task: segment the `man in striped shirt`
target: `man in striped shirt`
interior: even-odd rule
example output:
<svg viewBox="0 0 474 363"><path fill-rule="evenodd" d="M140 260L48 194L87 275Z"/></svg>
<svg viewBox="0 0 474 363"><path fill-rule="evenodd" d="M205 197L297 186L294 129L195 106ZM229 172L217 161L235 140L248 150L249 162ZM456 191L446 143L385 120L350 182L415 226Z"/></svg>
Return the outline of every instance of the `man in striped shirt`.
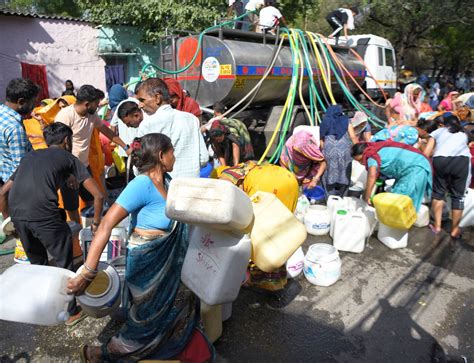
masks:
<svg viewBox="0 0 474 363"><path fill-rule="evenodd" d="M40 88L30 80L26 79L18 78L10 81L7 86L6 91L6 100L4 104L0 104L0 186L7 181L17 168L25 153L31 149L22 121L22 116L28 115L34 108Z"/></svg>

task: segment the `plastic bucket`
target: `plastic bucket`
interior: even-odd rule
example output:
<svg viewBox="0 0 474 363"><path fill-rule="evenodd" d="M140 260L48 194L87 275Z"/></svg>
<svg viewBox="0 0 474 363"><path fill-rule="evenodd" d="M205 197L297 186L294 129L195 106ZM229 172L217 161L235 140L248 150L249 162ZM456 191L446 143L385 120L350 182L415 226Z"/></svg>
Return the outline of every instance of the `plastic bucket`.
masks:
<svg viewBox="0 0 474 363"><path fill-rule="evenodd" d="M116 310L120 304L121 286L119 274L114 266L108 264L100 261L98 267L99 272L98 274L82 295L76 296L83 310L91 317L100 318L110 314ZM82 265L78 270L79 274L83 267Z"/></svg>
<svg viewBox="0 0 474 363"><path fill-rule="evenodd" d="M213 166L211 163L207 163L204 167L200 169L200 178L209 178L213 170Z"/></svg>
<svg viewBox="0 0 474 363"><path fill-rule="evenodd" d="M313 205L308 208L304 218L304 222L307 232L312 235L319 236L324 235L329 233L331 224L331 217L328 209L326 206L318 205Z"/></svg>
<svg viewBox="0 0 474 363"><path fill-rule="evenodd" d="M303 191L303 194L311 201L320 201L324 199L325 199L325 190L320 186L316 186L316 187L312 189L307 189L306 187Z"/></svg>
<svg viewBox="0 0 474 363"><path fill-rule="evenodd" d="M341 277L341 261L338 252L334 246L328 244L319 243L311 245L305 257L304 264L304 274L307 280L311 283L318 286L329 286L335 283Z"/></svg>

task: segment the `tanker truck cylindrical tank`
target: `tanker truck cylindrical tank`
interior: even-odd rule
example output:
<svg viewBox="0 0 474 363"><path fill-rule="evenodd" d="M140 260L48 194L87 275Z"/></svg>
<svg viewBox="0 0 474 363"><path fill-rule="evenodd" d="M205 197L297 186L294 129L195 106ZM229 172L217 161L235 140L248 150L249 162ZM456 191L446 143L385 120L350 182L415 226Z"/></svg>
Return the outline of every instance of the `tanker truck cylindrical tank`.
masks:
<svg viewBox="0 0 474 363"><path fill-rule="evenodd" d="M178 79L182 85L201 106L212 106L215 102L220 101L228 105L234 104L241 100L261 79L272 60L278 45L251 41L226 39L205 35L202 44L194 63L188 70L178 75ZM289 45L285 44L282 48L271 72L261 86L252 104L282 104L286 99L290 85L293 71L292 57ZM190 36L178 39L177 46L177 63L179 69L190 63L198 46L198 37ZM366 71L363 64L356 59L347 49L334 48L338 57L354 78L361 84L366 76ZM342 94L342 90L337 83L334 75L331 75L332 87L335 96ZM316 72L320 72L313 56L311 59L316 86L319 86ZM307 81L304 81L303 92L306 98L308 93ZM349 85L355 89L355 85L349 80ZM304 75L308 75L307 69Z"/></svg>

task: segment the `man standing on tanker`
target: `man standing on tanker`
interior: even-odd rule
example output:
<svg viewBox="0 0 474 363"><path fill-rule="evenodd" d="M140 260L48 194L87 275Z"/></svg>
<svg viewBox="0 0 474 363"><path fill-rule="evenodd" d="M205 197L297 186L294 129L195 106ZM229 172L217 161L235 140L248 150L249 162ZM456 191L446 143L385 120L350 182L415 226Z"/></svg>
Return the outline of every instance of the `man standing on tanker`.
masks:
<svg viewBox="0 0 474 363"><path fill-rule="evenodd" d="M331 39L331 38L336 37L336 43L337 45L341 31L344 30L344 35L348 40L348 30L355 30L354 18L358 13L357 7L353 7L349 9L345 8L340 8L331 12L327 15L326 20L332 28L333 32L327 37Z"/></svg>

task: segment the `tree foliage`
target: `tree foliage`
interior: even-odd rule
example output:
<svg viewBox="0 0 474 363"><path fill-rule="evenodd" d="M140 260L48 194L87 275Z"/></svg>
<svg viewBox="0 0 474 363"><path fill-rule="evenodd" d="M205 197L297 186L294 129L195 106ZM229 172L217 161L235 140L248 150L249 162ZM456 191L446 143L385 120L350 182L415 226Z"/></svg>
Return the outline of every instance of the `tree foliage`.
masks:
<svg viewBox="0 0 474 363"><path fill-rule="evenodd" d="M473 61L474 38L472 34L474 14L474 6L465 0L280 0L278 6L291 26L326 34L331 30L325 20L327 14L338 7L358 5L370 8L370 13L365 18L363 24L357 26L355 33L369 33L382 36L390 40L396 49L398 65L404 61L408 67L416 69L426 68L445 69L454 74L461 68L467 68ZM143 41L154 42L168 30L186 30L201 31L223 18L226 14L227 0L179 0L143 0L139 1L127 0L10 0L5 2L9 8L32 11L43 14L65 15L82 18L100 24L131 25L143 30Z"/></svg>
<svg viewBox="0 0 474 363"><path fill-rule="evenodd" d="M199 1L183 0L179 1L173 0L142 0L138 2L133 0L123 0L119 1L107 0L77 0L77 2L84 11L85 17L89 20L103 24L112 24L131 25L142 29L145 41L151 42L155 41L164 34L166 29L173 29L198 31L210 26L224 14L227 5L221 1L212 0L210 1Z"/></svg>
<svg viewBox="0 0 474 363"><path fill-rule="evenodd" d="M415 53L421 50L434 55L440 53L435 50L441 50L446 57L445 62L449 63L453 61L453 56L458 53L459 48L473 48L474 44L472 34L472 28L474 16L474 6L467 6L467 1L457 0L415 0L411 1L399 0L376 0L371 3L371 10L367 21L361 30L386 37L391 41L397 51L398 65L407 55Z"/></svg>
<svg viewBox="0 0 474 363"><path fill-rule="evenodd" d="M12 10L25 11L41 14L67 16L79 18L82 16L82 11L77 4L75 0L12 0L6 2L5 7L6 7Z"/></svg>

